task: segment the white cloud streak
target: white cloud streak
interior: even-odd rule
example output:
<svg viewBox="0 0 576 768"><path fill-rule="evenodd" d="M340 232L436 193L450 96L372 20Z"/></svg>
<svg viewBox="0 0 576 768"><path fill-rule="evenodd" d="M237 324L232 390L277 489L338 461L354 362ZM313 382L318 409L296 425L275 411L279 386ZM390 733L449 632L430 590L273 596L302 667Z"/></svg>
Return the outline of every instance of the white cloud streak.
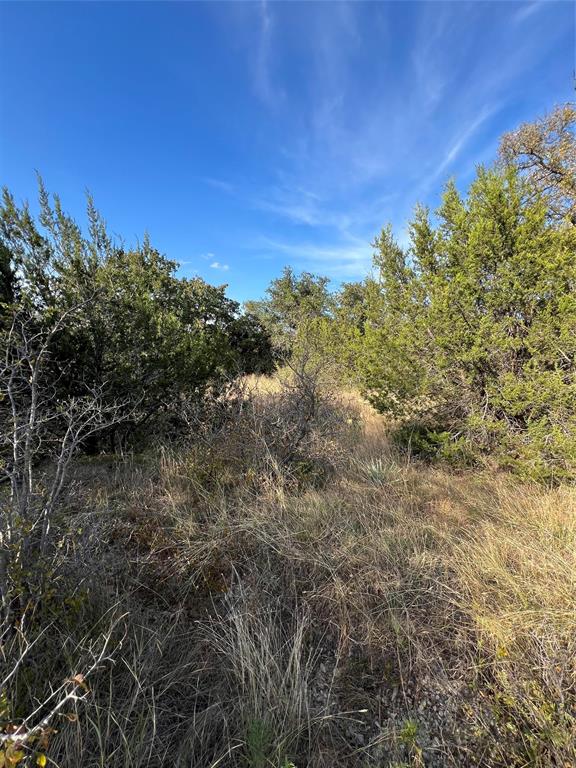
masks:
<svg viewBox="0 0 576 768"><path fill-rule="evenodd" d="M447 168L456 160L465 146L485 122L497 111L498 105L492 105L483 109L479 116L470 123L466 128L453 142L444 158L437 168L433 176L433 180L442 176Z"/></svg>
<svg viewBox="0 0 576 768"><path fill-rule="evenodd" d="M527 2L523 4L519 11L517 11L513 18L513 22L517 24L521 23L530 17L535 13L539 11L544 7L545 3L540 0L536 0L535 2Z"/></svg>
<svg viewBox="0 0 576 768"><path fill-rule="evenodd" d="M220 179L209 177L204 177L203 180L205 183L213 188L218 190L227 194L233 194L235 191L235 186L231 183L227 181Z"/></svg>
<svg viewBox="0 0 576 768"><path fill-rule="evenodd" d="M287 43L286 28L292 36L297 26L284 4L262 1L258 8L258 33L252 56L257 94L269 110L268 119L277 121L280 140L267 183L256 189L238 189L233 192L249 206L268 213L276 234L265 244L270 252L281 254L305 268L323 271L333 277L358 277L370 270L372 253L368 241L390 220L401 234L415 202L431 202L431 191L449 172L467 178L476 163L494 156L496 139L490 121L506 112L511 86L534 65L534 52L529 39L506 48L507 25L491 25L482 4L427 3L417 13L403 17L414 22L407 30L403 52L395 54L398 14L391 11L392 5L371 4L369 32L365 27L367 15L364 4L308 4L299 16L304 27ZM547 4L535 1L501 14L506 24L525 21ZM286 92L277 83L287 55L295 70L307 73L293 93L294 82L286 80ZM494 66L494 52L506 53ZM277 236L278 219L282 219L282 236ZM369 61L365 55L377 43ZM407 58L396 62L395 55Z"/></svg>
<svg viewBox="0 0 576 768"><path fill-rule="evenodd" d="M210 268L213 269L221 271L227 271L229 270L229 266L228 264L224 264L217 261L215 261L210 264Z"/></svg>
<svg viewBox="0 0 576 768"><path fill-rule="evenodd" d="M263 239L260 246L265 250L271 250L289 257L292 263L300 268L323 274L336 279L353 278L363 278L369 273L372 263L373 250L369 243L360 239L352 240L348 243L338 243L327 245L320 245L308 242L294 243L287 243L271 239Z"/></svg>
<svg viewBox="0 0 576 768"><path fill-rule="evenodd" d="M268 0L260 0L259 7L259 31L255 65L255 88L258 95L263 102L270 107L274 107L285 97L281 88L274 84L272 74L272 50L273 22L272 12Z"/></svg>

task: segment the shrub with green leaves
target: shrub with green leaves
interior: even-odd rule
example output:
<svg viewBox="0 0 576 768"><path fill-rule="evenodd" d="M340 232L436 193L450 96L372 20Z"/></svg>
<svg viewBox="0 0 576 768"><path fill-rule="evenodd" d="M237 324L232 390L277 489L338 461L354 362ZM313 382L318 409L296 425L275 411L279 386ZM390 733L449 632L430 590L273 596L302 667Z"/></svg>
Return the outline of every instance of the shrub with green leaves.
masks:
<svg viewBox="0 0 576 768"><path fill-rule="evenodd" d="M24 307L40 328L51 324L53 318L72 313L70 319L52 341L50 353L54 371L55 397L85 394L89 387L104 387L110 400L128 400L137 407L137 417L132 425L149 432L167 412L174 420L180 398L202 397L207 390L238 374L270 371L273 366L269 336L255 316L240 312L240 306L225 295L225 286L211 286L199 278L177 278L177 264L154 248L147 237L133 248L117 245L109 236L104 222L89 197L86 232L63 210L58 196L50 197L40 182L39 214L35 219L26 204L20 208L6 189L0 207L0 313L6 326L17 309Z"/></svg>
<svg viewBox="0 0 576 768"><path fill-rule="evenodd" d="M435 219L423 208L418 208L410 225L409 247L400 248L388 228L377 238L375 264L379 272L379 291L374 296L366 325L362 363L364 388L378 409L426 424L428 449L469 442L483 451L495 453L508 465L539 480L573 477L576 472L576 389L575 368L576 340L576 228L567 221L551 222L545 202L514 169L488 170L480 168L466 198L461 196L453 183L448 184Z"/></svg>

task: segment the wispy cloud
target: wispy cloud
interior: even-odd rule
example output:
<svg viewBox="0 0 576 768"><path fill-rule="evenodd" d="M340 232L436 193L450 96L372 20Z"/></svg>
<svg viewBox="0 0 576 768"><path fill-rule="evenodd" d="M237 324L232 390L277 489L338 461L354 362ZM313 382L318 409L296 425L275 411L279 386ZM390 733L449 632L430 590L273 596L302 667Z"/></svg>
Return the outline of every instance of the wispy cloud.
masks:
<svg viewBox="0 0 576 768"><path fill-rule="evenodd" d="M540 10L544 7L545 3L541 0L537 0L534 2L528 2L524 3L520 9L514 14L513 18L513 22L517 24L521 23Z"/></svg>
<svg viewBox="0 0 576 768"><path fill-rule="evenodd" d="M270 212L295 223L315 227L334 228L338 230L346 230L350 223L350 219L347 214L339 211L333 207L330 201L325 201L317 194L304 191L301 187L274 187L267 191L267 197L257 197L254 201L254 205L261 210Z"/></svg>
<svg viewBox="0 0 576 768"><path fill-rule="evenodd" d="M275 106L283 97L283 90L273 83L272 76L272 45L273 23L272 12L268 0L260 0L259 7L259 32L255 65L255 86L257 94L267 106Z"/></svg>
<svg viewBox="0 0 576 768"><path fill-rule="evenodd" d="M306 40L314 41L312 46L303 45L302 51L308 76L306 83L308 111L303 111L295 124L293 115L284 110L286 121L296 129L286 133L283 150L284 164L278 172L280 183L269 185L250 197L254 206L298 225L333 230L335 234L364 235L398 215L398 207L392 207L392 193L401 196L419 189L422 177L439 177L454 164L474 134L491 115L493 110L485 109L450 141L451 127L462 122L462 116L477 111L477 101L471 97L472 89L456 87L453 63L445 52L445 38L460 32L457 24L464 24L465 18L446 9L423 10L415 24L407 55L411 67L397 75L381 64L386 58L376 59L364 74L361 92L353 75L356 61L367 43L366 30L360 35L362 10L353 5L338 4L329 15L320 8L306 12ZM270 73L275 58L282 55L282 44L270 46L271 8L265 1L261 6L261 31L257 58L261 84L271 85ZM375 5L370 17L383 51L393 44L393 28L388 14ZM374 208L373 201L388 197L388 206ZM278 25L282 23L280 6L274 10ZM434 169L426 174L426 165ZM432 119L441 112L442 119Z"/></svg>
<svg viewBox="0 0 576 768"><path fill-rule="evenodd" d="M210 264L210 268L221 271L227 271L229 270L229 266L228 264L224 264L217 261L215 261Z"/></svg>
<svg viewBox="0 0 576 768"><path fill-rule="evenodd" d="M235 186L231 183L227 181L220 179L209 177L204 177L203 181L210 186L220 191L224 192L228 194L233 194L235 191Z"/></svg>
<svg viewBox="0 0 576 768"><path fill-rule="evenodd" d="M534 41L509 25L530 18L547 3L499 4L489 14L484 3L436 3L406 4L408 11L400 11L401 4L305 4L297 15L288 14L287 5L263 0L258 7L258 33L251 62L256 72L256 89L262 101L271 107L264 123L273 138L272 158L259 182L234 191L248 208L261 212L258 229L274 233L265 244L268 253L291 260L298 267L323 272L335 278L358 277L369 271L372 259L371 238L390 220L400 238L406 240L406 223L416 201L435 205L440 182L450 173L467 183L477 162L493 158L498 137L512 112L511 93L550 53L552 38L545 38L535 52Z"/></svg>
<svg viewBox="0 0 576 768"><path fill-rule="evenodd" d="M385 223L391 204L399 197L396 191L371 195L369 199L346 198L338 199L328 196L324 197L297 186L287 186L273 187L268 190L266 197L258 197L253 200L253 205L263 211L267 211L292 223L306 226L313 230L332 230L334 236L345 238L355 237L360 233L368 232L371 234Z"/></svg>
<svg viewBox="0 0 576 768"><path fill-rule="evenodd" d="M326 245L320 245L310 242L288 243L266 238L261 240L261 249L270 250L280 253L289 258L291 263L301 269L305 269L339 279L361 278L366 276L370 270L372 263L373 250L369 243L360 239Z"/></svg>
<svg viewBox="0 0 576 768"><path fill-rule="evenodd" d="M456 159L473 136L488 119L495 114L498 108L497 104L484 108L478 117L471 121L453 142L450 146L444 158L437 167L432 179L436 179L442 176L446 170Z"/></svg>

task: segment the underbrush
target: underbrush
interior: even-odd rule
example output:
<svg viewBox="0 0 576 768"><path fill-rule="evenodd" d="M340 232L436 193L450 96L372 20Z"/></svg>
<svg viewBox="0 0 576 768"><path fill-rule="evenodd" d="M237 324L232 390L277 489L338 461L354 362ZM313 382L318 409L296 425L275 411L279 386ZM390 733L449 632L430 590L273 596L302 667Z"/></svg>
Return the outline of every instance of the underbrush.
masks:
<svg viewBox="0 0 576 768"><path fill-rule="evenodd" d="M383 420L353 394L330 394L321 378L298 371L282 383L231 390L207 412L189 412L189 438L142 459L80 463L53 542L62 554L51 600L27 626L26 644L35 643L5 687L2 703L5 735L54 688L95 665L82 690L62 708L39 741L19 759L31 765L44 752L52 764L64 767L241 766L248 768L430 766L570 766L576 764L576 493L566 486L550 490L480 471L454 472L420 464L388 444ZM17 633L2 641L2 664L8 671L22 652Z"/></svg>

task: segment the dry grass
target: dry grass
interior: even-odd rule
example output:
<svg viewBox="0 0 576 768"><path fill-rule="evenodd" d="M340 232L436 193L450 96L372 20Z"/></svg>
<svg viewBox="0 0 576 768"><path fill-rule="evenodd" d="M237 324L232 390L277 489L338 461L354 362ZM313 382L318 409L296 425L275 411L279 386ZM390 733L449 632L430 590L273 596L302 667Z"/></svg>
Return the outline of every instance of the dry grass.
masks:
<svg viewBox="0 0 576 768"><path fill-rule="evenodd" d="M295 401L285 402L282 383L255 382L257 408L211 436L204 448L168 453L141 466L119 466L114 475L92 467L83 481L92 506L83 523L97 532L98 547L88 537L84 549L108 564L97 580L99 594L113 588L130 612L128 635L112 669L103 672L78 722L64 727L52 743L54 763L63 766L289 766L435 766L540 766L576 766L576 490L566 487L550 490L484 472L458 473L414 464L388 447L385 422L352 392L328 404L291 464L285 442L292 434L286 425L274 432L274 413L288 420ZM320 482L313 467L322 460Z"/></svg>

